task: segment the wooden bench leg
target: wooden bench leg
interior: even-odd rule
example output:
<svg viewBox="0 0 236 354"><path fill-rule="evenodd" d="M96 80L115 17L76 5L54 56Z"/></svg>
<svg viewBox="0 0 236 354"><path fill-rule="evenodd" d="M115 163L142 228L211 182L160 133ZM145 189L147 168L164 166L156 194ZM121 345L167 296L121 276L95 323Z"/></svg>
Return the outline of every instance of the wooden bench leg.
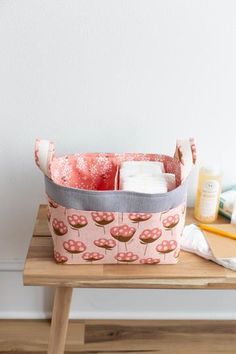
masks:
<svg viewBox="0 0 236 354"><path fill-rule="evenodd" d="M51 324L48 349L48 354L64 354L64 351L66 339L69 317L70 306L73 288L67 287L57 287L54 298L53 310Z"/></svg>

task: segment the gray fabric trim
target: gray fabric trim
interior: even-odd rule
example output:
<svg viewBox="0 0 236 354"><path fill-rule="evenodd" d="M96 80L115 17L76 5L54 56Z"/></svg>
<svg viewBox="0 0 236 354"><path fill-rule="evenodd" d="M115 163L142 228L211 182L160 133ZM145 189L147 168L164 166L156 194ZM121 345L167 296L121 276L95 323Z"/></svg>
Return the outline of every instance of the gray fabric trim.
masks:
<svg viewBox="0 0 236 354"><path fill-rule="evenodd" d="M55 183L45 175L46 194L57 203L67 208L71 208L79 210L94 211L126 212L162 212L176 207L186 200L187 189L187 185L186 181L181 185L175 189L169 192L161 194L150 194L127 191L101 191L85 190L62 186Z"/></svg>

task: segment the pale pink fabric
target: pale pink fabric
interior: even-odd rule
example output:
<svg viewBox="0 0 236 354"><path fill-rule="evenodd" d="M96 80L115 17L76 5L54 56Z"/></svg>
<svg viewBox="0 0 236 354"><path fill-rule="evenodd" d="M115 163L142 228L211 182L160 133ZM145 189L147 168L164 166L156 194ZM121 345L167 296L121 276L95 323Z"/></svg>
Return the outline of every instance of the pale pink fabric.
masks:
<svg viewBox="0 0 236 354"><path fill-rule="evenodd" d="M54 258L58 263L75 264L96 264L100 263L137 264L173 264L177 262L180 246L180 239L184 225L185 215L185 203L174 209L167 212L157 213L126 213L108 212L80 211L72 209L66 209L49 199L49 210L48 217L50 230L54 241Z"/></svg>
<svg viewBox="0 0 236 354"><path fill-rule="evenodd" d="M55 157L55 146L53 142L48 140L38 139L36 139L35 146L35 161L38 167L42 170L44 174L51 178L51 165L52 161Z"/></svg>
<svg viewBox="0 0 236 354"><path fill-rule="evenodd" d="M184 140L178 139L176 143L176 147L175 156L174 154L175 159L179 161L180 167L180 173L181 179L180 183L181 183L187 178L191 171L192 167L196 162L197 155L196 150L195 138L191 138L187 140Z"/></svg>

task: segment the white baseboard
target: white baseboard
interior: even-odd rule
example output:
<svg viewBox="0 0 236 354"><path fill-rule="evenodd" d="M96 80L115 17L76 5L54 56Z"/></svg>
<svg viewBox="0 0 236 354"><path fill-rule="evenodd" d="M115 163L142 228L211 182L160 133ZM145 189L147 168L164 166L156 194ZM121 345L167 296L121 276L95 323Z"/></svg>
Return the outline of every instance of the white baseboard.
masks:
<svg viewBox="0 0 236 354"><path fill-rule="evenodd" d="M10 271L18 272L23 271L24 265L24 259L22 258L3 258L1 259L0 260L0 272L3 271L5 272Z"/></svg>
<svg viewBox="0 0 236 354"><path fill-rule="evenodd" d="M122 311L116 312L91 312L81 311L79 312L75 311L70 314L70 319L75 320L75 319L82 320L236 320L236 313L213 313L203 312L199 313L193 312L183 313L185 312L173 313L164 312L160 313L155 313L121 312ZM24 320L35 319L51 319L51 313L35 312L8 312L0 312L0 319L20 319Z"/></svg>

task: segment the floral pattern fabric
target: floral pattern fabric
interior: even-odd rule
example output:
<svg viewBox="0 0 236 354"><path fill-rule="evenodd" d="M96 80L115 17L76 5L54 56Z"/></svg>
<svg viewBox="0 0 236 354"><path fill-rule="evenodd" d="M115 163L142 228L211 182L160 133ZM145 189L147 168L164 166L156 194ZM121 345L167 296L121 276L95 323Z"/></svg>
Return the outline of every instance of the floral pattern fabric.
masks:
<svg viewBox="0 0 236 354"><path fill-rule="evenodd" d="M126 213L110 212L80 211L73 209L67 209L59 205L50 199L48 201L48 215L49 227L53 238L54 246L54 258L57 263L66 264L130 264L156 265L161 264L173 264L177 262L180 246L180 239L184 225L185 215L185 202L176 208L160 213Z"/></svg>

